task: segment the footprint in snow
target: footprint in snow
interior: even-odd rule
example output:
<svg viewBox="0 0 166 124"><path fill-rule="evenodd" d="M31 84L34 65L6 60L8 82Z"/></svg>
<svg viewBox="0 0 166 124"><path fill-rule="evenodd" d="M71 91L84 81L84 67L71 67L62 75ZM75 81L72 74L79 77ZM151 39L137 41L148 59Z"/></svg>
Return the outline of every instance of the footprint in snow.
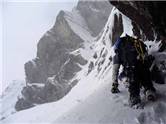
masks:
<svg viewBox="0 0 166 124"><path fill-rule="evenodd" d="M138 123L141 124L149 124L153 123L158 124L166 124L166 107L165 103L161 102L153 106L151 110L147 112L141 112L139 116L137 118Z"/></svg>
<svg viewBox="0 0 166 124"><path fill-rule="evenodd" d="M166 123L166 105L164 102L161 102L159 103L153 107L153 113L157 121L159 118L159 121L163 120L161 121L165 122L164 124Z"/></svg>

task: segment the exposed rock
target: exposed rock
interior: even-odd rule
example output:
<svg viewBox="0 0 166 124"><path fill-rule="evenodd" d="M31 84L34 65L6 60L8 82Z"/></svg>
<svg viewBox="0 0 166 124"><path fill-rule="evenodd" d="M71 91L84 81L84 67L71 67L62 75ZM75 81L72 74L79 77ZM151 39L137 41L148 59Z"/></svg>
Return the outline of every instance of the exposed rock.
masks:
<svg viewBox="0 0 166 124"><path fill-rule="evenodd" d="M61 67L65 63L70 59L70 52L77 49L81 47L81 44L83 41L78 35L73 32L64 17L64 13L65 14L62 10L57 17L57 19L55 25L51 30L47 32L47 34L42 37L38 44L38 48L37 55L40 59L42 66L42 71L44 71L47 76L45 77L49 77L58 73ZM80 61L84 61L84 59L79 57ZM42 81L42 82L46 82L47 78ZM69 62L68 64L70 64Z"/></svg>
<svg viewBox="0 0 166 124"><path fill-rule="evenodd" d="M166 37L166 17L164 12L166 12L165 3L166 2L160 2L154 1L148 2L150 1L110 1L110 3L117 7L122 13L128 17L141 28L147 39L152 40L154 40L154 33L156 33L158 34L158 38L160 38L160 36L162 36Z"/></svg>
<svg viewBox="0 0 166 124"><path fill-rule="evenodd" d="M25 109L33 106L34 105L49 102L56 101L66 95L70 90L78 81L77 79L73 79L77 72L78 72L82 69L81 66L86 64L89 61L81 55L81 51L76 54L71 53L80 49L85 50L84 42L91 42L83 38L86 36L80 34L81 31L78 31L78 29L85 29L83 33L88 34L88 39L89 37L93 38L91 35L95 36L101 31L105 24L108 18L112 8L108 1L99 2L97 1L90 2L88 1L79 1L77 7L71 12L60 11L56 19L54 26L48 31L44 35L40 40L37 45L37 54L36 58L31 61L28 61L25 65L26 85L22 91L22 98L19 98L15 106L17 110ZM78 22L84 19L85 23ZM81 19L79 21L77 18Z"/></svg>
<svg viewBox="0 0 166 124"><path fill-rule="evenodd" d="M95 51L95 55L94 53L93 57L95 60L97 57L97 53Z"/></svg>
<svg viewBox="0 0 166 124"><path fill-rule="evenodd" d="M94 63L91 61L88 67L88 71L87 76L94 68Z"/></svg>
<svg viewBox="0 0 166 124"><path fill-rule="evenodd" d="M97 36L101 31L105 25L112 9L112 7L107 0L99 1L90 1L82 0L78 3L77 8L86 21L89 28L91 29L92 33L93 36Z"/></svg>
<svg viewBox="0 0 166 124"><path fill-rule="evenodd" d="M39 104L58 100L64 96L71 88L68 84L70 79L74 77L75 73L81 70L80 66L79 68L79 63L80 65L84 65L88 62L80 55L71 55L70 52L77 49L81 47L84 41L74 32L72 30L68 24L64 17L66 12L62 11L61 11L57 17L56 23L55 23L54 27L43 36L40 40L38 44L37 51L37 57L33 60L26 63L25 66L26 82L27 84L42 83L44 84L44 87L41 87L40 89L33 85L31 86L27 86L22 90L22 94L25 100L31 103ZM55 78L53 82L55 83L50 83L49 80L50 77Z"/></svg>
<svg viewBox="0 0 166 124"><path fill-rule="evenodd" d="M18 111L26 109L27 109L35 106L31 103L31 102L26 100L22 98L18 99L18 100L15 106L15 109Z"/></svg>
<svg viewBox="0 0 166 124"><path fill-rule="evenodd" d="M31 61L29 61L26 63L25 64L24 69L25 67L26 82L27 83L44 83L44 82L47 77L47 75L45 71L42 70L44 70L42 65L38 57L36 58Z"/></svg>
<svg viewBox="0 0 166 124"><path fill-rule="evenodd" d="M41 93L43 89L44 85L40 86L38 83L37 85L33 84L34 85L27 86L23 88L22 92L23 98L24 98L31 103L37 103L35 104L44 103L44 98L42 93Z"/></svg>
<svg viewBox="0 0 166 124"><path fill-rule="evenodd" d="M54 77L49 77L43 90L43 94L44 92L46 102L50 102L59 100L61 98L68 93L71 88L72 87L68 84L67 84L66 80L60 79L59 80L59 76L52 76ZM60 84L59 82L64 82Z"/></svg>
<svg viewBox="0 0 166 124"><path fill-rule="evenodd" d="M114 43L117 39L123 32L123 21L122 23L123 19L122 21L122 15L120 14L119 16L115 14L114 17L114 21L113 25L114 23L112 30L112 34L110 34L110 39L112 42L113 45Z"/></svg>

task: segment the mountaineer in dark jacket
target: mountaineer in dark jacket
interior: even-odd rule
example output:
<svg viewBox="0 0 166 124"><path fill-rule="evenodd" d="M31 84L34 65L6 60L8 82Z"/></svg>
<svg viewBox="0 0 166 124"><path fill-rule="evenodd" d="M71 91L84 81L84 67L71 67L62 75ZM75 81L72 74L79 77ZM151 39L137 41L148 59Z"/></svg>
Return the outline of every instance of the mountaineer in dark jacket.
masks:
<svg viewBox="0 0 166 124"><path fill-rule="evenodd" d="M127 76L129 84L128 91L129 89L129 104L132 106L136 105L141 103L140 92L140 87L143 86L145 90L145 94L147 99L152 101L155 100L155 89L153 86L151 79L148 62L148 57L145 44L139 40L126 35L127 36L118 39L115 43L114 48L115 54L113 57L113 65L112 80L113 80L111 92L113 93L117 93L120 92L118 88L118 78L120 65L122 65L124 68L125 75Z"/></svg>

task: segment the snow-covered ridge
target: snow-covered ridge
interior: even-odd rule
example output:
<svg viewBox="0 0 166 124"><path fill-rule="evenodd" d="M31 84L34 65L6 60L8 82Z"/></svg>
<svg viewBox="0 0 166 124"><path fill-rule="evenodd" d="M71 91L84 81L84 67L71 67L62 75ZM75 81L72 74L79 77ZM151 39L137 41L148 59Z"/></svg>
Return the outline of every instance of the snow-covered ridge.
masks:
<svg viewBox="0 0 166 124"><path fill-rule="evenodd" d="M98 40L96 44L95 45L95 51L98 57L97 59L92 58L91 62L95 63L93 64L98 66L95 68L98 72L99 79L100 78L104 78L109 72L110 74L111 64L112 64L110 60L113 55L114 55L114 51L112 47L113 45L113 43L112 38L114 34L113 29L114 31L114 26L116 22L115 21L115 15L119 18L121 14L122 19L123 29L123 33L120 35L123 36L125 34L127 34L131 36L133 36L133 32L132 31L133 27L130 19L124 15L117 9L114 7L112 10L112 11L104 28L104 30L101 36Z"/></svg>
<svg viewBox="0 0 166 124"><path fill-rule="evenodd" d="M134 110L127 106L128 100L128 93L126 89L123 84L120 84L120 89L121 93L115 95L110 93L111 81L111 72L112 64L109 58L114 54L112 48L113 42L111 39L113 34L114 22L114 15L118 16L122 15L123 30L122 34L128 33L126 34L133 36L133 32L132 31L133 27L130 19L122 14L118 10L114 8L104 28L102 33L96 42L97 43L91 43L87 42L88 46L83 49L78 49L74 51L70 52L70 54L78 55L79 54L83 55L85 58L89 58L89 62L87 65L81 66L82 70L76 74L75 79L79 79L79 81L75 87L64 97L60 100L56 102L40 105L30 109L22 111L10 116L1 122L4 123L42 123L46 124L55 123L67 123L71 124L76 123L85 123L89 124L93 123L104 124L102 123L117 124L166 124L166 106L165 102L166 94L166 85L155 85L158 95L158 100L153 103L146 101L143 93L141 96L145 103L145 108L142 110ZM73 27L74 32L77 33L84 39L86 35L89 36L88 30L84 22L79 28L79 23L72 23L70 18L76 18L68 13L66 17L70 26ZM160 46L153 42L155 48L151 48L158 50L155 46ZM88 51L88 47L90 50L90 46L94 48L90 51ZM87 72L89 68L91 69L88 74ZM89 67L90 63L93 63L91 67ZM80 50L85 51L84 56L82 51ZM89 56L90 52L94 54ZM77 17L82 18L76 14ZM85 28L82 27L84 24ZM85 32L82 34L80 33Z"/></svg>
<svg viewBox="0 0 166 124"><path fill-rule="evenodd" d="M72 30L79 36L80 36L82 40L83 38L84 44L83 42L83 47L71 52L71 54L77 55L80 54L83 58L87 60L91 57L92 57L93 52L94 53L92 48L92 44L93 44L95 38L91 35L91 32L87 25L85 20L84 19L81 15L79 11L75 8L71 11L73 12L69 12L65 11L65 18L67 21Z"/></svg>
<svg viewBox="0 0 166 124"><path fill-rule="evenodd" d="M109 23L105 26L103 35L101 35L101 38L97 41L97 45L94 48L98 55L97 60L92 57L89 59L96 61L96 64L93 71L87 75L87 65L84 66L82 71L77 74L75 78L80 79L78 83L65 97L58 101L57 102L40 105L30 109L19 112L14 115L11 116L3 121L4 122L17 122L15 123L22 122L36 122L45 123L49 122L49 123L53 122L60 117L65 113L73 108L78 105L82 102L88 97L92 94L98 89L103 86L103 82L105 84L103 81L110 77L111 70L111 66L109 58L112 53L107 51L112 49L110 48L112 47L106 47L108 46L106 45L111 46L111 42L109 39L109 32L107 32L111 30L111 24ZM107 74L102 75L102 79L100 78L102 73L100 75L98 70L99 66L102 68L101 73L105 69L107 70ZM30 114L31 113L41 113L32 117L30 116L25 116ZM44 117L46 113L50 117L48 118ZM103 43L103 38L107 43L107 45ZM99 63L104 60L103 65ZM24 114L24 118L19 118L22 117ZM113 17L111 14L110 18ZM52 113L56 113L56 117L55 114ZM105 38L102 37L106 36L105 37Z"/></svg>
<svg viewBox="0 0 166 124"><path fill-rule="evenodd" d="M33 108L19 112L13 115L2 121L4 123L12 122L15 123L19 123L23 122L27 123L31 122L36 123L50 123L57 119L58 117L62 116L65 112L69 110L75 106L79 104L79 101L84 101L84 99L85 99L96 90L100 83L94 77L94 75L93 75L86 77L85 74L86 74L85 71L86 70L82 71L78 74L76 75L78 76L77 78L81 79L79 82L65 97L58 101L53 103L49 103L37 106ZM39 113L34 115L31 114L31 113ZM26 116L28 115L32 115L32 116ZM44 116L47 115L47 117Z"/></svg>
<svg viewBox="0 0 166 124"><path fill-rule="evenodd" d="M93 37L91 36L90 32L91 32L86 23L83 17L81 16L79 11L75 8L71 11L73 12L69 12L65 11L65 17L69 24L72 30L76 33L85 41L91 41Z"/></svg>

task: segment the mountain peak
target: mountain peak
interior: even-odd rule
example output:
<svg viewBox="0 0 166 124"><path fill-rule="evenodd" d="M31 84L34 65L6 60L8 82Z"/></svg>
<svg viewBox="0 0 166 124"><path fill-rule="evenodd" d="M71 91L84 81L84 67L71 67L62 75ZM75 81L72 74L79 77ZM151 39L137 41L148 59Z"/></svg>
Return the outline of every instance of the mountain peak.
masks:
<svg viewBox="0 0 166 124"><path fill-rule="evenodd" d="M50 30L45 33L38 43L37 48L37 57L32 60L27 62L24 67L25 67L26 83L32 85L28 85L22 89L22 99L19 99L16 105L18 110L25 109L37 105L35 104L40 104L48 102L56 101L65 96L78 81L77 77L77 73L81 71L83 66L88 63L88 59L90 58L93 53L92 45L94 41L94 37L102 30L106 22L111 11L110 4L109 5L105 3L101 2L94 2L84 1L83 3L78 1L78 5L70 12L61 10L57 16L56 21L54 25ZM40 87L42 83L45 86ZM76 55L74 51L78 51ZM92 13L95 16L91 16Z"/></svg>

